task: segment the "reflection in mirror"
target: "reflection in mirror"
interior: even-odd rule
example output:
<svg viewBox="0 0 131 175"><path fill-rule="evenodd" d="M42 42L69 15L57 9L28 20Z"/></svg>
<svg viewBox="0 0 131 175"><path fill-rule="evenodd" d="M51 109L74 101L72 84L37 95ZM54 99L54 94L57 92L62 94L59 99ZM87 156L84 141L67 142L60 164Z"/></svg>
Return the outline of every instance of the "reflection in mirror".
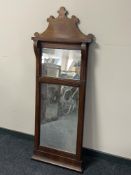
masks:
<svg viewBox="0 0 131 175"><path fill-rule="evenodd" d="M40 135L40 145L43 146L56 149L59 150L76 154L76 149L77 133L78 113L79 93L79 88L70 86L59 85L51 84L42 84L41 87L41 114Z"/></svg>
<svg viewBox="0 0 131 175"><path fill-rule="evenodd" d="M75 50L57 49L43 48L42 51L42 58L41 62L42 68L42 75L52 77L61 78L72 79L76 80L80 79L80 73L81 55L81 51L79 50Z"/></svg>

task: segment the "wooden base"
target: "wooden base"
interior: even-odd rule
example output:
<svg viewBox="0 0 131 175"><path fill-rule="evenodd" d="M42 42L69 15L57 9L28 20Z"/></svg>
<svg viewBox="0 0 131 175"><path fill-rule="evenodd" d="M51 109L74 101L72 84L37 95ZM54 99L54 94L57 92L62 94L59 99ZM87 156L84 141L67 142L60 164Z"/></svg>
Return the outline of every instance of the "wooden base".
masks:
<svg viewBox="0 0 131 175"><path fill-rule="evenodd" d="M54 160L50 158L45 157L38 155L33 155L32 158L34 160L40 161L54 165L59 166L65 168L69 168L67 169L73 170L78 172L82 172L82 170L81 163L74 164L70 164L70 162L66 161L62 161L64 162L54 159L56 160Z"/></svg>

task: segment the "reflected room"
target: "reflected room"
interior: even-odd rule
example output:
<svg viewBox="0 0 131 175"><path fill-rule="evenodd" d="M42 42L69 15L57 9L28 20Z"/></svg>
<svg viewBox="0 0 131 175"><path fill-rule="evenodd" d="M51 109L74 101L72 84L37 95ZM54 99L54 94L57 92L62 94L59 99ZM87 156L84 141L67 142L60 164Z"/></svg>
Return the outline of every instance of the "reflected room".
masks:
<svg viewBox="0 0 131 175"><path fill-rule="evenodd" d="M79 94L79 88L77 87L61 85L53 84L49 84L43 83L41 86L41 115L40 138L40 145L46 147L52 148L63 151L71 153L76 154L77 129L78 117ZM42 76L45 76L57 78L67 79L80 80L80 64L81 54L80 50L51 49L45 48L42 51Z"/></svg>

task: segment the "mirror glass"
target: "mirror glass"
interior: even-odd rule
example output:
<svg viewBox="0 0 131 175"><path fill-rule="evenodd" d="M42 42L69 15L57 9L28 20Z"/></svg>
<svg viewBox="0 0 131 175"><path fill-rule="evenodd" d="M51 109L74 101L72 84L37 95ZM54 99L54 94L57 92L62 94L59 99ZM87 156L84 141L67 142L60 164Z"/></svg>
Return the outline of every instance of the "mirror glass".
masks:
<svg viewBox="0 0 131 175"><path fill-rule="evenodd" d="M78 80L80 79L80 73L81 55L81 51L79 50L75 50L59 49L43 48L42 51L42 57L41 61L42 71L42 76L46 76L58 78L62 78Z"/></svg>
<svg viewBox="0 0 131 175"><path fill-rule="evenodd" d="M75 154L76 152L77 131L78 115L79 94L79 88L70 86L59 85L51 84L41 84L41 114L40 135L40 145L43 146L63 151L68 152Z"/></svg>

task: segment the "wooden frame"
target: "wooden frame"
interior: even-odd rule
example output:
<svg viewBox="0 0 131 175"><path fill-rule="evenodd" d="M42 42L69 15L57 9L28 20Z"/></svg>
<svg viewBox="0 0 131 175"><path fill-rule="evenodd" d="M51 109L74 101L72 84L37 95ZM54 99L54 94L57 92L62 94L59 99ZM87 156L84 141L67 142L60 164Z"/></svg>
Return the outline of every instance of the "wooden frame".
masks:
<svg viewBox="0 0 131 175"><path fill-rule="evenodd" d="M77 26L79 20L73 15L71 19L67 17L67 12L64 7L61 7L59 11L58 10L59 15L56 19L52 16L48 19L49 25L45 32L40 34L35 32L35 36L31 38L34 42L34 50L36 57L36 92L35 125L35 143L34 154L33 159L57 165L81 172L82 170L82 144L83 134L84 112L85 91L86 81L87 68L88 52L89 44L94 39L92 34L87 35L87 36L80 32ZM71 86L79 88L79 103L78 118L77 137L76 150L76 154L74 154L54 149L40 146L40 89L41 83L55 84ZM81 61L80 80L64 79L51 77L41 76L41 51L43 47L50 48L65 49L69 49L81 50Z"/></svg>

